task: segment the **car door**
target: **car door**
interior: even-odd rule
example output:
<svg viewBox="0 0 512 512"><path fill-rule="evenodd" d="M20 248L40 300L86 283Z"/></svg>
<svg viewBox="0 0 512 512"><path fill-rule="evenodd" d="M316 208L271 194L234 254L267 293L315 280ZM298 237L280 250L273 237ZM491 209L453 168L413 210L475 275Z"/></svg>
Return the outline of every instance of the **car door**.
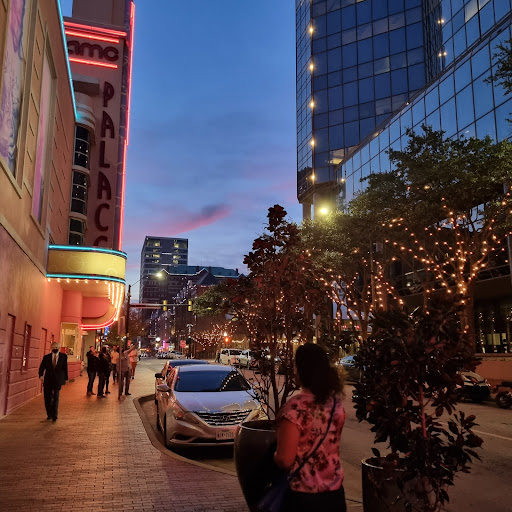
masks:
<svg viewBox="0 0 512 512"><path fill-rule="evenodd" d="M226 349L222 349L221 351L220 358L220 363L223 364L227 364L227 355L228 351Z"/></svg>

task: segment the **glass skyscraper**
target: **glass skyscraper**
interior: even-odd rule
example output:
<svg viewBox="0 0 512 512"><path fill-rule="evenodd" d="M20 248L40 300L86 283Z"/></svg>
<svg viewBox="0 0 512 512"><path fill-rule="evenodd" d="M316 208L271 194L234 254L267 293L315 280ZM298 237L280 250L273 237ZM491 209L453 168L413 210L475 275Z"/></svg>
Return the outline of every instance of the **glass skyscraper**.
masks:
<svg viewBox="0 0 512 512"><path fill-rule="evenodd" d="M297 72L297 194L306 218L312 209L343 207L361 187L361 178L373 172L390 171L390 164L386 152L389 148L400 149L406 142L405 130L426 124L445 131L448 137L463 135L490 136L497 140L509 137L512 129L506 119L512 111L512 98L505 95L502 87L490 85L484 80L490 76L496 45L511 38L511 0L296 0Z"/></svg>

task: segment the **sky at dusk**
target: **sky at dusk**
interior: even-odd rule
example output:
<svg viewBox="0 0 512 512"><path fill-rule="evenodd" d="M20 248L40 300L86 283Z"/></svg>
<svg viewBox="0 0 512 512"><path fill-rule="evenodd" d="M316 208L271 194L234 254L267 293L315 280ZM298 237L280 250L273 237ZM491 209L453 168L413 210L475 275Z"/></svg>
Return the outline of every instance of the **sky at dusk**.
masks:
<svg viewBox="0 0 512 512"><path fill-rule="evenodd" d="M138 0L136 4L136 13L130 143L128 151L124 238L123 248L128 254L127 284L133 283L139 279L140 253L145 235L189 238L189 264L245 269L242 258L251 248L253 240L263 232L268 208L277 203L285 207L291 220L301 222L301 209L296 198L295 65L294 3L288 0L233 0L182 2L171 0ZM62 0L63 15L71 15L71 0Z"/></svg>

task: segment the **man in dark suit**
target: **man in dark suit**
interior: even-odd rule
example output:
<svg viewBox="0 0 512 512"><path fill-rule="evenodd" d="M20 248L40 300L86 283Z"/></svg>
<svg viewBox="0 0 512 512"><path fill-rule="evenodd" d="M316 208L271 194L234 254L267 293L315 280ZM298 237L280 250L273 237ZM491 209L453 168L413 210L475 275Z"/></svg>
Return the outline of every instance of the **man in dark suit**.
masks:
<svg viewBox="0 0 512 512"><path fill-rule="evenodd" d="M60 345L54 341L51 345L51 353L44 356L39 368L39 378L43 381L45 406L47 413L47 420L56 421L58 416L59 395L61 387L68 379L67 355L59 352Z"/></svg>

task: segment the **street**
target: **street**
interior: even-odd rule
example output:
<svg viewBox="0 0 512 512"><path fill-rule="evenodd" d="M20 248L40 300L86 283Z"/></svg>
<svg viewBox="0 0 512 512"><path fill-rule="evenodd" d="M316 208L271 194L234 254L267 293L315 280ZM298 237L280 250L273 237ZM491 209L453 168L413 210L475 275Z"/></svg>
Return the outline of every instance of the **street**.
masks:
<svg viewBox="0 0 512 512"><path fill-rule="evenodd" d="M155 435L153 391L154 387L154 373L161 370L164 360L141 359L130 387L131 396L116 400L117 385L111 386L112 393L102 400L94 396L86 396L87 377L83 376L65 385L61 392L58 422L47 422L41 394L0 421L0 500L2 512L16 512L27 508L40 512L133 511L164 512L207 511L242 512L247 509L234 471L231 449L183 449L177 454L165 448L160 435ZM492 402L480 405L463 404L462 410L476 414L479 425L476 432L484 438L484 447L481 451L482 462L476 462L471 474L457 477L455 486L450 493L451 501L446 512L511 512L509 476L512 469L512 410L500 410ZM371 455L373 437L367 425L357 423L349 398L353 387L347 384L345 403L347 419L342 436L341 456L345 471L345 487L349 512L362 511L360 460Z"/></svg>
<svg viewBox="0 0 512 512"><path fill-rule="evenodd" d="M445 509L450 512L471 511L502 512L512 511L512 502L508 493L512 471L512 410L500 409L492 401L482 404L463 403L460 408L468 415L475 414L478 425L474 432L484 439L483 449L478 451L482 461L475 461L470 474L456 476L454 488L448 490L450 497L450 503ZM345 398L344 402L347 414L347 418L342 435L341 456L345 470L345 485L347 498L354 500L353 507L361 498L361 479L360 460L370 456L373 443L373 435L370 431L369 425L358 422L350 400L354 386L347 384L345 388ZM191 451L181 450L180 454L224 469L235 471L234 464L229 450L197 450ZM155 425L155 408L152 400L144 403L144 411L148 416L152 425ZM148 359L141 364L157 371L161 369L165 361ZM377 446L383 452L386 446ZM163 440L160 433L158 433L161 443Z"/></svg>

